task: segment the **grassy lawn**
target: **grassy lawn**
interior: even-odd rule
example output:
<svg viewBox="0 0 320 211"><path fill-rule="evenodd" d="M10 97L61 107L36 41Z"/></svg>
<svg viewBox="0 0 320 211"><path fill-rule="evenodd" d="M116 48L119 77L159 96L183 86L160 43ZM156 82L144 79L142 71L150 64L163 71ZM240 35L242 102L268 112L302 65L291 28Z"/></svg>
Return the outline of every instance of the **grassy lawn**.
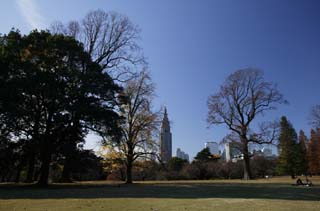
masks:
<svg viewBox="0 0 320 211"><path fill-rule="evenodd" d="M303 187L291 186L295 181L288 178L274 178L267 180L255 180L251 181L233 180L188 181L176 181L138 182L132 185L106 182L86 182L70 184L53 184L47 188L40 188L23 184L16 185L10 184L4 184L0 185L0 210L33 210L46 211L83 210L120 210L151 211L155 210L174 211L197 210L201 211L210 210L300 210L320 210L320 178L313 177L312 180L315 186L311 187Z"/></svg>

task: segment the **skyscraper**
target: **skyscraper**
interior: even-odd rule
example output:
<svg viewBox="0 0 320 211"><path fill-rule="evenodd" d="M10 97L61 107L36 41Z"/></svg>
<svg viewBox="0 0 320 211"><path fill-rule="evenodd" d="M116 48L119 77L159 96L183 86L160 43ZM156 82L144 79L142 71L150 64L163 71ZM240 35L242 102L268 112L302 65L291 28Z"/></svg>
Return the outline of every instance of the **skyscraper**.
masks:
<svg viewBox="0 0 320 211"><path fill-rule="evenodd" d="M241 159L242 155L242 154L240 150L241 144L236 142L229 142L231 143L226 143L225 146L225 158L227 162L231 161L235 158L239 158L240 157Z"/></svg>
<svg viewBox="0 0 320 211"><path fill-rule="evenodd" d="M172 157L172 135L170 131L170 124L168 118L167 110L165 107L164 115L161 126L160 137L160 155L162 162L168 162Z"/></svg>
<svg viewBox="0 0 320 211"><path fill-rule="evenodd" d="M183 151L179 148L177 148L176 154L176 158L177 157L181 159L186 160L189 162L189 155Z"/></svg>

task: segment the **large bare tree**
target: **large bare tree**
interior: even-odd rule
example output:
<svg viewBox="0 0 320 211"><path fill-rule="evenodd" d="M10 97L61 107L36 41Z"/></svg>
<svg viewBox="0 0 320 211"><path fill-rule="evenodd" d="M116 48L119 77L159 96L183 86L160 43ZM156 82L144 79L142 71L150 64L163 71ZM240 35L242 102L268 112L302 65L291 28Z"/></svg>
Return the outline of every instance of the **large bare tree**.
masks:
<svg viewBox="0 0 320 211"><path fill-rule="evenodd" d="M116 80L122 82L131 78L137 68L146 64L142 51L139 45L139 36L140 32L139 28L130 21L126 16L113 12L106 12L102 10L95 10L90 12L80 21L70 21L69 23L65 24L58 22L53 23L50 28L51 32L56 33L60 33L74 37L82 43L84 44L84 48L91 56L93 60L101 65L106 72Z"/></svg>
<svg viewBox="0 0 320 211"><path fill-rule="evenodd" d="M252 179L250 168L250 159L248 147L248 143L252 142L258 144L263 144L272 143L277 137L277 124L273 123L261 124L256 133L250 126L257 116L262 114L267 111L275 109L277 104L286 103L282 95L277 89L275 84L265 81L263 77L263 72L257 69L251 68L239 70L229 76L220 88L219 92L208 97L208 116L207 120L210 125L224 124L233 132L229 135L229 139L240 142L244 159L244 179Z"/></svg>
<svg viewBox="0 0 320 211"><path fill-rule="evenodd" d="M154 94L154 86L150 78L149 74L144 71L142 71L138 76L126 82L123 93L120 97L122 100L122 105L120 108L120 114L123 118L122 124L120 126L122 133L122 137L116 141L112 140L105 140L105 145L110 145L117 151L125 156L126 176L126 183L132 183L132 169L134 161L138 159L152 159L157 156L158 148L157 142L155 140L158 134L160 112L154 112L152 109L152 101Z"/></svg>
<svg viewBox="0 0 320 211"><path fill-rule="evenodd" d="M122 152L126 155L127 177L127 184L132 182L131 170L133 161L142 156L149 154L152 143L150 140L151 134L148 134L154 126L155 114L151 112L151 96L154 91L152 84L147 84L150 80L149 76L144 72L137 71L147 66L146 62L139 44L140 38L140 31L138 27L130 21L128 17L115 12L108 12L101 10L95 10L89 12L81 21L71 21L66 24L60 22L56 22L51 25L51 32L71 36L83 44L84 49L91 55L93 61L97 63L102 67L103 71L109 74L115 82L125 87L124 93L129 102L124 102L124 106L120 112L124 117L125 123L121 125L123 138L119 142L109 143ZM99 131L95 131L100 135L105 136Z"/></svg>

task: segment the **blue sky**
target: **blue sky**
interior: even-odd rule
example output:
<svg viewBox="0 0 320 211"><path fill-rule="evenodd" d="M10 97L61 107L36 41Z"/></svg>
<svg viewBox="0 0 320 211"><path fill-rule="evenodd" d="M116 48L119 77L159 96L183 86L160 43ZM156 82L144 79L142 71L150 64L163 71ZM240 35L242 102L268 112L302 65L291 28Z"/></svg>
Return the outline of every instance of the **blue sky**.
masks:
<svg viewBox="0 0 320 211"><path fill-rule="evenodd" d="M88 1L84 0L2 0L0 11L0 33L6 33L13 27L20 29L25 34L33 28L46 28L52 21L59 20L64 22L81 19L88 11L99 8L110 11L115 11L126 15L141 28L141 45L148 60L151 73L157 88L157 97L155 101L155 109L166 104L172 125L173 141L173 153L178 146L192 157L203 148L205 141L220 141L228 132L223 126L207 128L206 117L207 112L206 101L208 96L215 93L228 75L238 69L249 67L256 67L264 70L266 79L277 83L278 87L290 104L279 106L277 111L269 112L261 119L272 120L285 114L297 130L303 129L309 135L310 127L308 123L310 108L316 104L320 104L319 94L320 86L320 2L316 0L270 0L266 1L246 0L163 0L159 1L141 0L92 0ZM93 148L96 144L91 136L88 146Z"/></svg>

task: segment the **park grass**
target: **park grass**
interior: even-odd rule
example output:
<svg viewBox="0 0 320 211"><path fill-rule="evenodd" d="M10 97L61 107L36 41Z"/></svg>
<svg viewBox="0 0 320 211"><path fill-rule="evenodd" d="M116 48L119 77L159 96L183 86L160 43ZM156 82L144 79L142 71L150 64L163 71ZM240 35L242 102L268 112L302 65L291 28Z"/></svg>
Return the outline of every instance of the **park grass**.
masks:
<svg viewBox="0 0 320 211"><path fill-rule="evenodd" d="M180 211L193 210L197 211L216 210L303 210L320 210L320 177L313 177L312 181L316 186L309 187L293 186L294 181L287 177L278 177L267 180L265 179L247 181L239 180L216 180L194 181L156 181L140 182L130 185L114 182L101 181L99 182L85 182L69 184L53 184L46 188L41 188L30 185L22 184L17 185L13 184L4 184L0 185L0 210L20 210L24 211L33 210L46 211L88 210L141 211L159 211L163 210L168 211Z"/></svg>

